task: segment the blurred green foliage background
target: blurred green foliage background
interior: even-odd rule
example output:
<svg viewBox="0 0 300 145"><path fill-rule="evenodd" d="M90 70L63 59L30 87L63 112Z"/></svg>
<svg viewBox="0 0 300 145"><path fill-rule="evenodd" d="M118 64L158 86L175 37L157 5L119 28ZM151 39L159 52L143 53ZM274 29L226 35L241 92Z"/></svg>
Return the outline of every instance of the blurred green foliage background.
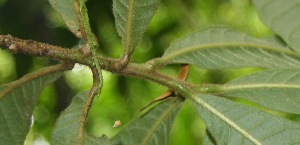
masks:
<svg viewBox="0 0 300 145"><path fill-rule="evenodd" d="M189 33L207 26L214 25L228 25L256 37L263 37L272 35L268 28L261 23L255 9L249 0L163 0L146 33L133 56L133 62L143 63L152 58L160 57L171 42ZM88 124L88 132L98 136L105 134L110 138L114 135L128 122L139 114L142 107L159 95L168 89L164 87L151 82L149 82L135 78L131 78L120 76L104 71L104 85L101 96L95 99L89 115ZM75 49L80 46L80 41L68 31L59 15L50 5L47 0L0 0L0 34L10 34L13 36L25 39L30 39L68 48ZM89 89L92 83L92 78L90 70L86 66L76 65L76 69L66 72L63 77L44 90L35 109L33 118L34 122L26 142L27 145L47 144L51 136L51 132L57 118L62 110L70 103L72 96L81 91ZM114 18L112 12L112 1L106 0L88 0L86 4L88 8L92 28L99 40L101 48L99 52L115 58L119 57L122 50L120 38L117 33L114 23ZM187 101L180 112L174 124L172 131L170 145L199 145L202 141L202 137L205 132L205 125L193 109L190 103ZM17 79L28 73L49 65L58 63L46 58L35 58L22 54L13 54L0 49L0 85ZM258 69L221 70L206 70L194 67L191 67L190 75L187 81L195 83L216 83L221 84L233 79L250 73ZM176 77L179 67L176 65L165 67L162 71ZM123 124L117 128L112 127L116 120L120 120Z"/></svg>

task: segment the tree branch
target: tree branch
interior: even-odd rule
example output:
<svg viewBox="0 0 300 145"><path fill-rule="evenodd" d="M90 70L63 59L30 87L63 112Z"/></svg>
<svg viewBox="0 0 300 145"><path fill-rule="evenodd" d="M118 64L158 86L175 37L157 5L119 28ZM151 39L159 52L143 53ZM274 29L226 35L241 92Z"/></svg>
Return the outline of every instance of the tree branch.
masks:
<svg viewBox="0 0 300 145"><path fill-rule="evenodd" d="M35 56L44 56L53 59L57 60L83 64L88 66L91 68L95 68L95 64L91 56L87 56L82 52L78 49L74 50L75 49L68 49L43 43L30 40L24 40L7 35L0 35L0 47L3 47L13 52L18 52L28 54ZM130 63L124 68L118 67L119 60L115 59L108 58L101 56L97 56L97 60L98 60L101 68L108 71L122 75L139 77L140 78L156 82L163 85L176 92L184 96L187 96L187 94L192 92L187 92L188 88L193 87L193 85L182 80L176 79L158 72L149 64L142 64Z"/></svg>
<svg viewBox="0 0 300 145"><path fill-rule="evenodd" d="M76 50L73 49L67 49L60 47L51 45L44 43L38 42L31 40L24 40L8 35L0 35L0 47L7 48L9 51L14 52L22 52L20 53L28 54L34 56L43 56L48 57L55 60L60 60L65 61L63 60L74 61L78 61L78 54L79 56L81 55L77 48Z"/></svg>
<svg viewBox="0 0 300 145"><path fill-rule="evenodd" d="M96 68L92 68L93 76L93 85L86 100L85 100L81 115L80 120L79 134L78 134L76 143L77 145L81 145L84 137L85 127L87 121L88 113L95 96L97 96L101 91L103 83L102 72L100 71L99 73L98 70Z"/></svg>

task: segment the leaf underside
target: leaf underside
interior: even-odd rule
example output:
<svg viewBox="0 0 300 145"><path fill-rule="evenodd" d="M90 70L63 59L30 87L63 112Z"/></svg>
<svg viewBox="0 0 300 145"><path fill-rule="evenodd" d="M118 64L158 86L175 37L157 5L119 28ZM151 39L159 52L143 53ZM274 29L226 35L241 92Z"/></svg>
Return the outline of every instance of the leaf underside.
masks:
<svg viewBox="0 0 300 145"><path fill-rule="evenodd" d="M280 44L273 40L256 39L231 29L223 27L213 27L198 31L172 43L170 47L166 51L162 58L160 59L160 63L164 65L172 63L184 63L193 64L203 68L212 69L226 69L233 68L256 67L277 69L280 68L300 68L300 55L296 54Z"/></svg>
<svg viewBox="0 0 300 145"><path fill-rule="evenodd" d="M19 87L15 88L3 97L0 101L0 141L0 145L23 145L28 132L30 128L32 114L38 99L38 97L42 90L48 85L57 79L62 75L62 72L58 72L49 74L26 83ZM0 92L7 88L4 86L0 88Z"/></svg>
<svg viewBox="0 0 300 145"><path fill-rule="evenodd" d="M168 145L168 141L171 128L174 120L179 110L182 103L182 99L177 97L166 101L156 106L151 110L145 114L134 120L123 128L117 135L112 138L113 144L118 145Z"/></svg>
<svg viewBox="0 0 300 145"><path fill-rule="evenodd" d="M300 144L300 125L296 123L278 117L239 103L231 101L227 99L209 95L200 94L193 96L195 107L197 111L202 118L206 123L208 129L218 145L277 145L296 144ZM211 140L206 142L212 143Z"/></svg>
<svg viewBox="0 0 300 145"><path fill-rule="evenodd" d="M132 53L141 39L148 25L154 14L155 13L159 3L160 3L160 0L114 0L113 3L113 12L115 19L116 27L119 34L122 38L123 46L125 50L126 53Z"/></svg>
<svg viewBox="0 0 300 145"><path fill-rule="evenodd" d="M207 130L206 129L206 134L204 135L203 144L204 145L216 145L215 139L211 136L211 133Z"/></svg>
<svg viewBox="0 0 300 145"><path fill-rule="evenodd" d="M84 105L85 100L88 95L88 91L87 91L79 93L79 94L73 98L72 103L68 106L66 110L62 112L60 116L57 120L56 124L52 133L52 137L51 144L56 145L75 145L77 140L77 137L79 133L80 123L80 118L82 113L82 109ZM103 135L102 137L97 138L89 134L85 131L84 134L83 144L86 145L110 145L110 141L107 137Z"/></svg>
<svg viewBox="0 0 300 145"><path fill-rule="evenodd" d="M253 2L263 22L272 29L272 31L276 33L283 38L284 41L291 47L295 50L299 52L300 52L300 21L299 17L300 11L300 1L298 0L287 0L289 1L283 0L253 0Z"/></svg>
<svg viewBox="0 0 300 145"><path fill-rule="evenodd" d="M58 11L65 23L69 29L73 34L78 35L76 34L80 28L80 23L78 19L76 14L76 10L74 6L74 0L49 0L49 2L53 7L56 11Z"/></svg>
<svg viewBox="0 0 300 145"><path fill-rule="evenodd" d="M250 101L254 102L274 110L282 111L290 113L300 114L300 70L270 70L272 71L259 72L230 82L224 85L224 89L222 91L222 95L233 97L246 99Z"/></svg>

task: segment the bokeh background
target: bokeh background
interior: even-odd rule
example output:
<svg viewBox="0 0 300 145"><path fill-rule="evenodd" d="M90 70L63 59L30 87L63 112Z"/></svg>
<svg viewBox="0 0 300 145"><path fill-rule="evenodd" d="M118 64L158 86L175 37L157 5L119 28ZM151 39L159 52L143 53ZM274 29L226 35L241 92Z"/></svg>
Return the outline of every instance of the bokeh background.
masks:
<svg viewBox="0 0 300 145"><path fill-rule="evenodd" d="M151 22L147 31L133 56L133 62L142 63L153 58L162 56L165 49L169 46L171 42L187 34L207 26L214 25L228 25L255 37L266 37L272 35L269 29L260 22L258 15L250 0L162 0L156 14ZM139 114L142 107L168 89L155 83L139 79L120 76L104 71L104 85L101 96L96 98L90 112L87 128L89 132L97 136L105 134L110 138L114 135L128 122ZM47 0L0 0L0 34L10 34L16 37L35 40L72 49L77 49L80 45L80 40L78 39L69 32L59 15L50 5ZM61 111L65 109L75 94L81 91L89 89L92 83L92 78L90 70L86 67L81 65L76 65L76 68L71 71L66 72L59 80L44 90L34 111L32 127L25 143L27 145L48 145L54 124ZM112 12L112 1L108 0L88 0L86 4L88 8L92 28L99 40L101 48L98 52L118 59L122 51L120 38L117 33L114 23L114 18ZM202 120L198 116L189 102L187 100L174 123L170 139L170 145L201 145L202 139L205 132L205 126ZM36 58L21 54L14 54L0 49L0 85L17 79L26 74L47 66L57 63L46 58ZM214 83L221 84L233 79L260 70L252 68L233 70L206 70L198 68L192 66L188 80L189 82L198 83ZM175 77L179 69L179 65L172 65L160 70ZM123 124L117 128L112 127L116 120L120 120Z"/></svg>

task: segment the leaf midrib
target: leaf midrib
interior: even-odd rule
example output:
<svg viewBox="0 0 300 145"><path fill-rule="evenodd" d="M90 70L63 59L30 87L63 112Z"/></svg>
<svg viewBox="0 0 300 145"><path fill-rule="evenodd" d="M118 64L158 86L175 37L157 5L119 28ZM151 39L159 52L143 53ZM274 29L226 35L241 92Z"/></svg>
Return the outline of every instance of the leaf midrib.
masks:
<svg viewBox="0 0 300 145"><path fill-rule="evenodd" d="M180 50L176 50L176 52L171 52L174 50L170 50L172 51L168 53L170 54L166 54L161 58L165 61L168 61L173 58L177 57L181 55L195 51L199 51L200 50L218 48L229 49L233 47L247 48L250 49L264 49L270 51L272 51L278 53L283 53L294 56L298 58L300 58L300 55L291 51L286 51L279 47L274 47L266 45L261 45L250 43L213 43L211 44L203 44L190 47L188 47L180 48ZM168 48L171 49L173 48Z"/></svg>
<svg viewBox="0 0 300 145"><path fill-rule="evenodd" d="M126 54L130 53L131 49L130 51L131 47L130 49L131 40L132 26L133 12L135 0L130 0L129 3L128 12L126 24L125 39L124 44L124 48L125 46L124 50Z"/></svg>
<svg viewBox="0 0 300 145"><path fill-rule="evenodd" d="M255 84L233 85L229 84L224 86L222 90L223 91L231 91L243 89L249 89L266 88L274 88L291 89L299 89L300 91L300 85L294 84L266 84L260 83L262 84Z"/></svg>
<svg viewBox="0 0 300 145"><path fill-rule="evenodd" d="M218 117L230 126L232 127L239 132L248 139L252 142L257 145L262 145L262 143L256 139L250 134L245 130L234 122L232 121L216 109L208 104L208 103L203 100L199 97L196 96L198 95L192 95L192 97L191 98L205 108Z"/></svg>

